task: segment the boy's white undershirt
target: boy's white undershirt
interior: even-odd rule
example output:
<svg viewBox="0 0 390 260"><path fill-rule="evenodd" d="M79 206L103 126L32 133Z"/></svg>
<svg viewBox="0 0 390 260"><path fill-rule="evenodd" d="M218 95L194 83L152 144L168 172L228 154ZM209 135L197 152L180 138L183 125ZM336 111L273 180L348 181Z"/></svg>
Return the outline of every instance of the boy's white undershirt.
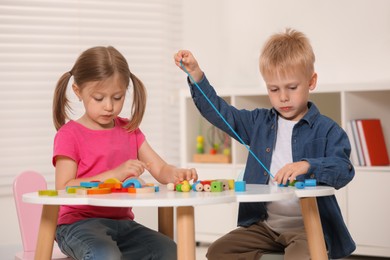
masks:
<svg viewBox="0 0 390 260"><path fill-rule="evenodd" d="M279 233L283 233L287 231L292 231L304 228L300 206L298 198L293 198L293 199L271 202L267 203L267 210L269 217L265 222L270 228ZM292 163L292 147L291 145L292 133L294 126L297 122L295 121L290 121L280 117L278 119L277 138L275 148L273 152L270 171L275 175L280 169L288 163ZM275 185L271 180L268 185Z"/></svg>

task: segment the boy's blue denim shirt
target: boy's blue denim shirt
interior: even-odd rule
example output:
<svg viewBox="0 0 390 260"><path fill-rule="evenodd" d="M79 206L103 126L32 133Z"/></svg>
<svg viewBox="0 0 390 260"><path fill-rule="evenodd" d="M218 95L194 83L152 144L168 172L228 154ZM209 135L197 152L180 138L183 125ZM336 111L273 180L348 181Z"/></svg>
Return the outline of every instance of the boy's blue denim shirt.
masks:
<svg viewBox="0 0 390 260"><path fill-rule="evenodd" d="M309 109L305 116L294 126L292 137L292 153L294 162L304 160L310 163L309 173L296 177L299 182L305 179L316 179L318 185L325 185L340 189L349 183L353 178L355 173L354 168L349 159L351 149L348 137L345 132L336 122L321 114L315 105L309 101L308 105ZM204 76L197 84L240 137L269 170L270 168L272 154L276 140L277 126L277 110L261 108L250 111L244 109L240 110L228 104L220 98ZM344 222L335 196L317 197L317 201L329 258L341 258L349 255L357 248ZM211 123L227 133L232 137L237 139L194 84L193 86L188 80L190 86L191 94L196 106L202 115ZM266 203L258 203L240 203L239 207L238 226L248 226L268 218ZM253 156L248 155L244 176L244 180L249 184L267 184L269 180L269 175L256 160Z"/></svg>

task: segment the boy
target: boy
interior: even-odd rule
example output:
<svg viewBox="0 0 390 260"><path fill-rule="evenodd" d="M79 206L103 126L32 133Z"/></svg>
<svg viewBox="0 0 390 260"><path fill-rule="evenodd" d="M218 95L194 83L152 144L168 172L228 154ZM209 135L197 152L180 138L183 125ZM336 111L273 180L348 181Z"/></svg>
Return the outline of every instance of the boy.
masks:
<svg viewBox="0 0 390 260"><path fill-rule="evenodd" d="M248 183L273 185L273 182L286 184L290 180L304 181L306 179L316 179L318 185L328 185L340 190L354 178L354 169L349 159L351 148L346 132L332 120L321 114L315 105L309 101L309 92L315 89L317 81L317 75L314 69L315 56L309 41L303 33L288 28L285 32L271 36L264 46L260 58L260 71L266 85L272 109L259 108L251 111L238 109L229 105L216 94L191 52L182 50L175 54L175 63L181 68L180 61L191 76L239 136L262 161L274 176L272 181L266 170L249 154L243 179ZM241 203L239 207L238 228L218 239L208 248L207 259L257 259L265 253L280 252L285 254L284 259L310 259L302 217L298 198L285 201L264 203ZM350 255L355 249L355 245L345 225L335 196L318 197L317 200L329 258L340 258ZM190 82L191 93L196 106L204 117L213 124L235 138L233 133L208 103L196 86Z"/></svg>

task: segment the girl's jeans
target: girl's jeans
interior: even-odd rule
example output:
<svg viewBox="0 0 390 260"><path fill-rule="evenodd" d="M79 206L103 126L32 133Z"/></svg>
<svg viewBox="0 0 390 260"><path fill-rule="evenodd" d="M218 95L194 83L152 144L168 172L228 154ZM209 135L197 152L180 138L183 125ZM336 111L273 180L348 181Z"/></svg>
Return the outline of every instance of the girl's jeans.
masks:
<svg viewBox="0 0 390 260"><path fill-rule="evenodd" d="M57 227L56 238L58 244L63 253L75 259L111 260L122 259L150 260L154 259L163 260L177 260L177 250L175 242L166 236L156 231L150 229L134 221L128 220L117 220L101 218L94 218L76 222L69 225L61 225Z"/></svg>

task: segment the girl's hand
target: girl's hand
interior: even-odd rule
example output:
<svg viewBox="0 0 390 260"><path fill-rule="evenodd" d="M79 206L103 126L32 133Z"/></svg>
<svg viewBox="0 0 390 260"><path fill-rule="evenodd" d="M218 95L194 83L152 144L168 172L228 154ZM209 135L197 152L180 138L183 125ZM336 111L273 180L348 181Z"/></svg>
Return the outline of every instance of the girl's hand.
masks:
<svg viewBox="0 0 390 260"><path fill-rule="evenodd" d="M194 182L198 180L198 177L196 169L192 168L188 169L180 168L176 168L174 171L174 176L175 180L174 183L178 183L183 181L185 180L189 180L187 181L193 180Z"/></svg>
<svg viewBox="0 0 390 260"><path fill-rule="evenodd" d="M306 161L298 161L300 162L296 162L287 164L278 171L275 176L273 180L280 184L286 185L288 180L292 181L295 180L297 176L307 173L310 167L310 164Z"/></svg>
<svg viewBox="0 0 390 260"><path fill-rule="evenodd" d="M190 75L191 75L196 82L198 82L202 79L203 75L203 73L199 66L197 61L190 51L186 50L179 50L174 56L174 60L176 65L181 69L183 70L180 63L181 62Z"/></svg>
<svg viewBox="0 0 390 260"><path fill-rule="evenodd" d="M123 163L113 170L116 178L121 181L126 179L130 177L138 178L145 170L146 168L148 171L148 164L138 160L129 160Z"/></svg>

